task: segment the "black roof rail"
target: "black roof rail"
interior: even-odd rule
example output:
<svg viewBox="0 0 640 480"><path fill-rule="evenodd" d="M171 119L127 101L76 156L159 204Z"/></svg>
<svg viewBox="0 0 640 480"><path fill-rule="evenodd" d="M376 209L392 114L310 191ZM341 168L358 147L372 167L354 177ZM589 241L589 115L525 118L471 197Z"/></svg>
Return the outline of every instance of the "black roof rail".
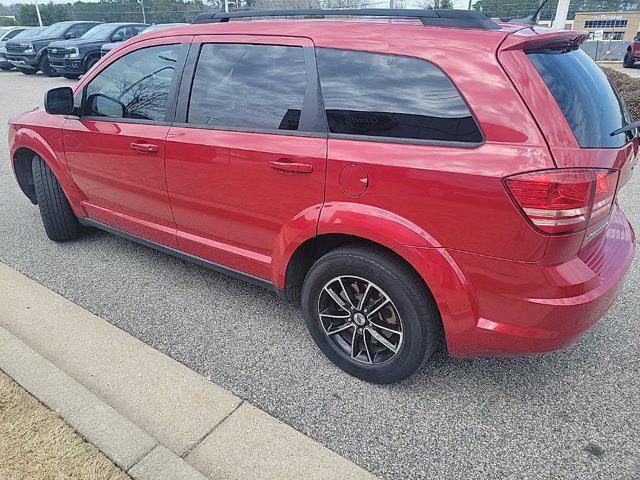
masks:
<svg viewBox="0 0 640 480"><path fill-rule="evenodd" d="M494 21L479 12L466 10L439 9L433 10L404 9L284 9L282 10L265 10L204 13L197 15L191 24L216 23L227 22L231 19L237 18L298 16L313 17L340 16L384 17L403 18L411 18L420 20L424 26L435 26L459 28L468 28L490 30L501 29Z"/></svg>

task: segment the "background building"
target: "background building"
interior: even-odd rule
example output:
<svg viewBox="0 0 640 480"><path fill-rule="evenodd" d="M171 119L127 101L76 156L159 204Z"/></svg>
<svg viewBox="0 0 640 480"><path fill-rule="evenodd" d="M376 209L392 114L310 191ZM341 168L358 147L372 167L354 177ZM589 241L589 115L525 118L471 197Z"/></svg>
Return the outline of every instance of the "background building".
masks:
<svg viewBox="0 0 640 480"><path fill-rule="evenodd" d="M633 40L640 30L640 11L625 11L623 12L576 12L572 28L575 30L585 30L590 32L590 38L594 40L624 40L629 41Z"/></svg>

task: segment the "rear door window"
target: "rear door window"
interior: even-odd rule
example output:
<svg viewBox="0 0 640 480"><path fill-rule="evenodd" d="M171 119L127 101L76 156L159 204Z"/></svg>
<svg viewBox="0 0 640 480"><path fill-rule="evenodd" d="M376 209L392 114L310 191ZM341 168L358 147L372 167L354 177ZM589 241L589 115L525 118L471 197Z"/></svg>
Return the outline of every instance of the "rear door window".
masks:
<svg viewBox="0 0 640 480"><path fill-rule="evenodd" d="M466 103L450 79L438 67L424 60L403 56L324 48L318 48L317 53L318 67L324 103L330 132L338 134L445 142L480 143L483 139L481 132Z"/></svg>
<svg viewBox="0 0 640 480"><path fill-rule="evenodd" d="M631 140L634 132L612 136L611 132L631 122L627 109L622 99L598 65L580 48L570 51L556 51L548 50L528 52L528 57L546 84L571 128L580 146L584 148L619 148Z"/></svg>
<svg viewBox="0 0 640 480"><path fill-rule="evenodd" d="M307 85L307 77L302 47L269 45L218 43L210 43L202 46L194 78L188 110L188 123L231 128L278 130L298 130L299 122Z"/></svg>

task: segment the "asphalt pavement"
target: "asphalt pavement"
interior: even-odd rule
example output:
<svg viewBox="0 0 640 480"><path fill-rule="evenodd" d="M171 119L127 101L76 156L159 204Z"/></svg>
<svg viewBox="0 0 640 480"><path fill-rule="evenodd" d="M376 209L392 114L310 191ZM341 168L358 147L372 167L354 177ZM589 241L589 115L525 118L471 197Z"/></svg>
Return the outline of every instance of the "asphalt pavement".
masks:
<svg viewBox="0 0 640 480"><path fill-rule="evenodd" d="M522 358L477 358L454 360L439 352L420 373L397 385L381 386L361 382L336 369L318 350L306 330L301 313L269 292L97 230L89 230L78 240L63 244L52 243L44 234L37 209L21 193L11 172L6 141L6 121L13 114L41 104L44 92L53 86L70 85L71 81L0 71L0 260L96 314L381 477L388 478L636 479L640 478L640 306L637 260L614 307L597 325L572 346L556 353ZM640 225L639 181L635 178L620 194L621 204L637 230Z"/></svg>

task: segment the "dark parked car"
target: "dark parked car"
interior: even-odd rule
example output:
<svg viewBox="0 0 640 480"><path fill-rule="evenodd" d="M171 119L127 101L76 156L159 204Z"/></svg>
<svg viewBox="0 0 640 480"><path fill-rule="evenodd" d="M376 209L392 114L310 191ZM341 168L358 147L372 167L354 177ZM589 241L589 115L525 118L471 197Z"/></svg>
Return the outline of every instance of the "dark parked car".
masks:
<svg viewBox="0 0 640 480"><path fill-rule="evenodd" d="M167 28L186 25L185 23L169 23L165 24L158 24L146 27L146 29L138 33L147 33L149 32ZM103 56L110 51L117 47L122 42L114 42L110 43L103 44L100 52L102 57Z"/></svg>
<svg viewBox="0 0 640 480"><path fill-rule="evenodd" d="M579 47L588 33L494 22L478 12L455 10L347 10L342 9L215 13L197 16L194 25L141 35L109 54L74 86L49 90L43 108L14 116L9 123L10 159L21 190L39 209L46 234L54 241L72 240L82 234L81 225L93 226L274 290L286 300L300 303L310 334L324 353L344 371L368 381L386 383L402 380L425 364L444 333L448 354L456 357L544 352L564 347L596 323L614 303L635 252L635 234L617 202L618 193L629 181L640 150L637 125L599 66ZM399 22L322 20L228 21L233 18L295 15L313 16L370 15L399 18ZM270 318L259 318L268 330Z"/></svg>
<svg viewBox="0 0 640 480"><path fill-rule="evenodd" d="M6 43L7 55L7 60L20 71L26 74L34 74L41 70L46 76L58 76L58 72L50 66L47 54L47 48L51 42L58 40L78 38L85 34L89 30L102 22L89 21L68 21L53 24L43 29L34 36L28 38L14 39Z"/></svg>
<svg viewBox="0 0 640 480"><path fill-rule="evenodd" d="M48 50L49 63L56 71L66 78L75 79L89 70L100 58L102 44L112 42L117 44L134 37L150 26L148 24L134 23L109 23L95 26L81 37L77 39L65 40L53 42L49 45Z"/></svg>
<svg viewBox="0 0 640 480"><path fill-rule="evenodd" d="M9 26L5 27L0 27L0 70L10 70L14 67L6 59L6 43L10 40L16 37L20 34L26 31L30 30L30 27L20 26Z"/></svg>

